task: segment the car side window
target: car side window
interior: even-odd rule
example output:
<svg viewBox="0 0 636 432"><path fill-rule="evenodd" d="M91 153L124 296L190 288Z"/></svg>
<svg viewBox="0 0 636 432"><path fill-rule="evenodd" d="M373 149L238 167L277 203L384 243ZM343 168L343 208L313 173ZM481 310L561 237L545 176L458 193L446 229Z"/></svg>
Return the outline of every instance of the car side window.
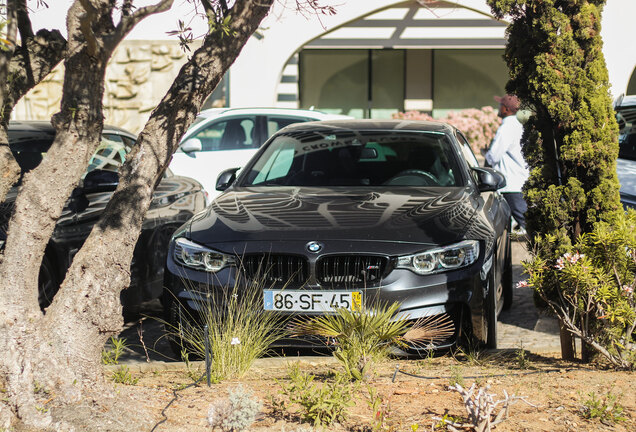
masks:
<svg viewBox="0 0 636 432"><path fill-rule="evenodd" d="M117 172L118 170L124 162L129 149L126 145L121 136L114 134L103 134L101 142L98 148L90 161L86 172L89 172L98 169Z"/></svg>
<svg viewBox="0 0 636 432"><path fill-rule="evenodd" d="M252 182L256 185L265 183L286 177L288 175L294 159L295 151L293 143L287 143L289 144L277 149L268 158L264 158L263 162L259 161L263 165L255 168L253 175L255 176Z"/></svg>
<svg viewBox="0 0 636 432"><path fill-rule="evenodd" d="M253 148L259 145L255 143L256 125L256 121L255 117L240 117L214 122L191 137L200 140L203 152L227 150L236 150Z"/></svg>
<svg viewBox="0 0 636 432"><path fill-rule="evenodd" d="M279 130L289 125L296 123L311 121L312 120L307 118L301 117L277 116L269 116L267 122L267 138L271 137L275 133Z"/></svg>
<svg viewBox="0 0 636 432"><path fill-rule="evenodd" d="M464 136L458 132L457 137L460 143L461 151L464 158L467 162L470 167L479 167L479 163L472 150L469 143Z"/></svg>

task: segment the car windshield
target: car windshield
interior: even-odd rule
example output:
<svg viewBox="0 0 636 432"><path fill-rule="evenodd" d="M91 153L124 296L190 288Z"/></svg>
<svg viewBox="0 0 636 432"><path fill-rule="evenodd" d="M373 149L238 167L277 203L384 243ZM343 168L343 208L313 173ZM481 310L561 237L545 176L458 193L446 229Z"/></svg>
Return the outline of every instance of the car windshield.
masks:
<svg viewBox="0 0 636 432"><path fill-rule="evenodd" d="M619 158L636 161L636 107L627 107L617 108L617 115L616 115L619 126Z"/></svg>
<svg viewBox="0 0 636 432"><path fill-rule="evenodd" d="M53 141L54 135L46 136L39 134L31 134L11 131L9 137L10 149L21 170L22 175L36 168L44 159ZM103 133L100 145L90 161L86 173L96 169L118 171L119 167L125 162L126 155L130 148L120 135L109 133ZM129 140L131 144L133 140Z"/></svg>
<svg viewBox="0 0 636 432"><path fill-rule="evenodd" d="M242 186L267 186L271 185L302 186L427 186L438 187L461 186L462 180L450 138L442 132L367 131L317 130L309 131L305 129L279 134L268 146L244 177Z"/></svg>

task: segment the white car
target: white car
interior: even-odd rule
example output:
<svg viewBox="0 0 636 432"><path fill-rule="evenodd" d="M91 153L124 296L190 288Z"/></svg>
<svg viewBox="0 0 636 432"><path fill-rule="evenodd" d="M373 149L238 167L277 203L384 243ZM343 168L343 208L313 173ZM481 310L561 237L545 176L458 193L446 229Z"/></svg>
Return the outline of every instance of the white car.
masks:
<svg viewBox="0 0 636 432"><path fill-rule="evenodd" d="M198 180L209 194L210 199L219 193L215 189L218 175L225 169L244 166L266 140L280 129L294 123L322 120L351 119L349 116L330 114L312 110L285 109L279 108L243 108L237 109L223 108L203 110L183 137L178 150L174 154L169 167L175 175L185 175Z"/></svg>

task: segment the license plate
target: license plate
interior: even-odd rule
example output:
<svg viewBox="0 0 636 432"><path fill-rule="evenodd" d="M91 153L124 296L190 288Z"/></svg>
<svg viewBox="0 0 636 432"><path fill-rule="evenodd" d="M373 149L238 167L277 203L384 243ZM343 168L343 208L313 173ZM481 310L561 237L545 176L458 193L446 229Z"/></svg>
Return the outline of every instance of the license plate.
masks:
<svg viewBox="0 0 636 432"><path fill-rule="evenodd" d="M362 302L362 295L360 291L305 291L283 290L264 290L264 310L299 312L332 312L339 308L345 308L349 310L360 310Z"/></svg>

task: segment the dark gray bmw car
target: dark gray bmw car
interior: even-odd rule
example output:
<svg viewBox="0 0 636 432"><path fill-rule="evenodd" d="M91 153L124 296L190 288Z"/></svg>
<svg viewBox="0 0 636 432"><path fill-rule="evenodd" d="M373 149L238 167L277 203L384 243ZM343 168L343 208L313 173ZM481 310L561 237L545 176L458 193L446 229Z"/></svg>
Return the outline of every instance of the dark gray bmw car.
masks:
<svg viewBox="0 0 636 432"><path fill-rule="evenodd" d="M512 280L509 208L497 190L506 184L502 174L492 169L479 167L464 134L447 124L433 122L344 120L306 123L286 127L273 136L241 171L227 170L218 177L217 189L225 191L205 209L180 228L171 240L167 263L165 303L167 321L176 327L197 316L201 299L238 281L248 282L258 278L263 285L262 308L300 316L330 313L337 307L355 308L373 301L400 302L400 310L411 319L443 315L454 322L454 336L436 345L444 348L460 341L476 340L490 347L497 347L497 314L512 303Z"/></svg>

